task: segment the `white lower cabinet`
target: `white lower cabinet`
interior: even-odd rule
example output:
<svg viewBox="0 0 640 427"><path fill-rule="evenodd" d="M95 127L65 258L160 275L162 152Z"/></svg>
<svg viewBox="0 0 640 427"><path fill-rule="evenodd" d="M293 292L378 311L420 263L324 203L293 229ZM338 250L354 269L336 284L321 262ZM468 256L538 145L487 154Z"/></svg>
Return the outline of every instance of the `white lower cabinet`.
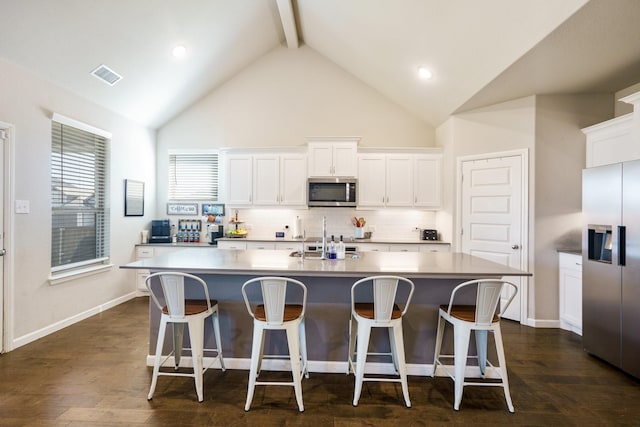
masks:
<svg viewBox="0 0 640 427"><path fill-rule="evenodd" d="M273 242L251 241L247 241L249 242L246 242L246 249L270 250L276 249L275 248L275 243Z"/></svg>
<svg viewBox="0 0 640 427"><path fill-rule="evenodd" d="M449 252L450 250L450 245L448 244L420 244L420 252Z"/></svg>
<svg viewBox="0 0 640 427"><path fill-rule="evenodd" d="M358 246L358 251L363 252L388 252L389 250L389 245L387 244L365 243L360 243L356 246Z"/></svg>
<svg viewBox="0 0 640 427"><path fill-rule="evenodd" d="M449 252L450 248L450 244L438 244L418 243L414 244L410 243L409 244L393 243L388 244L372 243L358 243L357 246L359 252L434 252Z"/></svg>
<svg viewBox="0 0 640 427"><path fill-rule="evenodd" d="M293 242L275 242L275 249L278 250L285 250L296 251L301 250L302 246L301 242L297 242L291 241Z"/></svg>
<svg viewBox="0 0 640 427"><path fill-rule="evenodd" d="M183 246L136 246L135 252L136 252L135 257L136 261L141 259L150 258L186 248ZM136 274L136 290L139 295L148 295L148 291L145 282L150 273L150 270L135 270Z"/></svg>
<svg viewBox="0 0 640 427"><path fill-rule="evenodd" d="M389 251L392 252L419 252L420 250L420 245L414 244L390 244L389 247Z"/></svg>
<svg viewBox="0 0 640 427"><path fill-rule="evenodd" d="M223 241L218 240L217 245L218 249L247 249L247 242L243 240Z"/></svg>
<svg viewBox="0 0 640 427"><path fill-rule="evenodd" d="M578 254L574 254L561 252L559 255L559 315L561 328L582 335L582 256Z"/></svg>

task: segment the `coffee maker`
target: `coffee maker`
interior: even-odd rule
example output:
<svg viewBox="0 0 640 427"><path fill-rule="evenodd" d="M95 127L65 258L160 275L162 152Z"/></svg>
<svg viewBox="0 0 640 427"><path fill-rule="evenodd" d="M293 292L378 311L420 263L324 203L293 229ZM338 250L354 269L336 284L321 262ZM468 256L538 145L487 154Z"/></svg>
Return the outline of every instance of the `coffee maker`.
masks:
<svg viewBox="0 0 640 427"><path fill-rule="evenodd" d="M152 220L151 229L151 235L148 243L171 243L170 228L170 222L167 218L166 220Z"/></svg>
<svg viewBox="0 0 640 427"><path fill-rule="evenodd" d="M217 246L217 241L216 239L223 237L224 237L224 229L223 225L215 224L207 224L207 227L210 238L209 243L211 245Z"/></svg>

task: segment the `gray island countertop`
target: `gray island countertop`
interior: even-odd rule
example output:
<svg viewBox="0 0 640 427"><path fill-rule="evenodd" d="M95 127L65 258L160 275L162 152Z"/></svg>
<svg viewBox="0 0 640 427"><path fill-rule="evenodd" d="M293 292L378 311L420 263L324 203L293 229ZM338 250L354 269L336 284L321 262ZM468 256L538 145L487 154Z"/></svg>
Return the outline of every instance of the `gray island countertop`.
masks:
<svg viewBox="0 0 640 427"><path fill-rule="evenodd" d="M362 252L354 259L349 253L346 260L324 260L307 258L303 261L297 257L290 257L290 250L242 250L220 249L212 247L208 249L188 248L152 258L144 259L120 266L127 269L144 269L156 271L166 271L173 270L193 273L208 274L288 275L297 276L336 277L359 277L382 274L396 274L411 278L469 278L513 276L529 276L529 273L463 253L435 252Z"/></svg>

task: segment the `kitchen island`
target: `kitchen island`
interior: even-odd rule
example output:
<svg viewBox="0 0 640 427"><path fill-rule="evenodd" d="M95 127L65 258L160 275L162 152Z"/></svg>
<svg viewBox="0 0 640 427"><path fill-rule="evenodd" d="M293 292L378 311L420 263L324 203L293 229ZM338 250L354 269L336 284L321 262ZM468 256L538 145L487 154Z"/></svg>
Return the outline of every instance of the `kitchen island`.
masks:
<svg viewBox="0 0 640 427"><path fill-rule="evenodd" d="M346 260L323 260L309 257L303 258L291 256L291 251L265 250L236 250L188 248L167 254L130 263L121 267L129 269L145 269L153 272L166 271L179 271L198 275L207 282L211 297L219 301L223 354L228 368L248 369L252 337L252 320L246 311L241 294L241 286L249 278L266 275L291 277L302 281L308 288L308 305L306 319L309 364L311 371L332 372L346 372L348 327L350 312L350 287L358 278L374 275L401 275L414 281L416 290L404 323L406 358L410 375L431 375L438 305L448 302L451 291L456 284L475 278L495 278L531 275L529 273L461 253L435 252L370 252L347 256ZM149 363L154 352L159 321L159 311L150 303L150 322ZM286 353L286 342L281 335L274 334L266 339L265 353ZM383 338L371 340L378 344L376 351L388 351L388 341ZM211 331L207 328L205 345L213 347ZM169 349L171 344L167 337L164 348ZM468 295L469 302L474 296Z"/></svg>

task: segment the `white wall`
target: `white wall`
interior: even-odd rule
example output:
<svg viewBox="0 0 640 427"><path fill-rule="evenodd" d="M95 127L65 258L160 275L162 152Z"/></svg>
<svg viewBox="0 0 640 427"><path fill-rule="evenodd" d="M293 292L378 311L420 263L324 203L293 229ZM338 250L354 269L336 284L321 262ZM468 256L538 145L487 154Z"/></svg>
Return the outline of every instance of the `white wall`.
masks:
<svg viewBox="0 0 640 427"><path fill-rule="evenodd" d="M434 147L435 132L433 128L306 46L297 49L277 48L261 58L167 124L158 130L158 217L166 216L167 154L170 149L197 149L227 147L280 147L303 146L307 136L361 136L360 147Z"/></svg>
<svg viewBox="0 0 640 427"><path fill-rule="evenodd" d="M117 266L131 261L139 230L147 226L155 206L155 136L153 132L89 102L65 90L39 78L7 62L0 60L0 120L15 126L15 158L12 200L29 200L30 214L16 214L13 231L13 249L9 259L13 261L13 286L8 292L11 298L5 305L13 315L9 322L13 327L6 332L11 346L24 344L87 312L131 294L135 289L133 272L120 270ZM115 266L111 271L52 286L48 281L50 266L51 224L50 175L51 119L52 111L113 133L111 152L111 259ZM146 217L125 217L123 213L123 183L125 178L141 180L146 183Z"/></svg>

